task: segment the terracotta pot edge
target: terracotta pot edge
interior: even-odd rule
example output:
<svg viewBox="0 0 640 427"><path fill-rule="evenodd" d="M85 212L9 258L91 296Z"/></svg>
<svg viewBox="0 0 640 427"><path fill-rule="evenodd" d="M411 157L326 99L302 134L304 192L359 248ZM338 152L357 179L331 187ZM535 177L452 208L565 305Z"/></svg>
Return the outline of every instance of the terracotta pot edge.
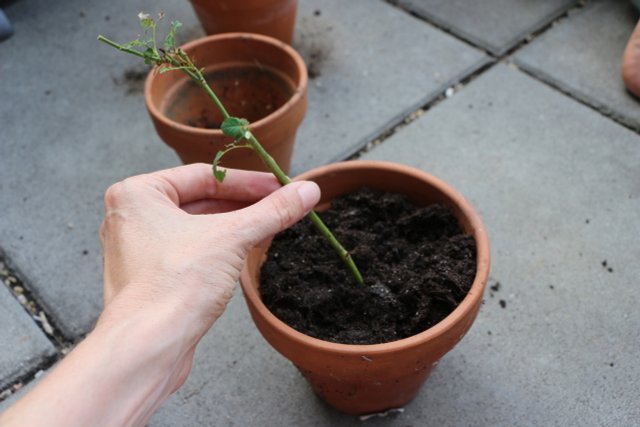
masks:
<svg viewBox="0 0 640 427"><path fill-rule="evenodd" d="M247 284L250 282L250 276L246 266L242 269L240 281L245 297L251 297L257 309L261 311L269 322L276 325L294 340L302 344L327 352L358 356L363 355L373 355L392 352L400 349L416 347L427 341L432 340L445 333L467 313L474 310L474 305L481 303L482 296L488 279L490 266L490 246L486 231L479 216L471 204L453 187L441 179L419 169L407 165L385 161L363 160L353 160L344 162L338 162L318 167L296 176L293 180L304 180L314 175L354 168L368 168L373 167L398 170L411 175L425 177L439 188L443 190L469 218L472 225L477 251L477 266L476 275L469 291L461 303L446 317L436 325L418 334L399 340L386 343L361 345L333 343L308 336L292 328L272 314L262 302L257 291Z"/></svg>
<svg viewBox="0 0 640 427"><path fill-rule="evenodd" d="M205 36L188 42L181 46L184 51L209 42L236 38L262 41L275 46L287 52L294 61L300 72L301 77L299 83L295 88L295 92L289 100L274 112L263 118L250 124L250 128L254 130L269 126L288 112L299 106L301 110L296 126L300 124L304 118L307 107L308 72L304 61L298 52L289 45L275 38L261 34L237 32ZM184 132L200 136L220 137L224 134L218 129L205 129L188 126L167 118L151 101L151 87L157 71L153 68L147 75L144 86L144 99L146 108L154 121L156 120L166 126Z"/></svg>

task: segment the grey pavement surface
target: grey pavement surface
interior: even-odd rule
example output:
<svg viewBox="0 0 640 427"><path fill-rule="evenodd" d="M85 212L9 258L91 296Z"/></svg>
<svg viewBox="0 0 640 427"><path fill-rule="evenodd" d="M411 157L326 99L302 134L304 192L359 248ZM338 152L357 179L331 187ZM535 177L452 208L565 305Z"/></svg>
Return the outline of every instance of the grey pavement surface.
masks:
<svg viewBox="0 0 640 427"><path fill-rule="evenodd" d="M576 4L578 0L485 0L481 1L463 0L392 0L410 11L427 19L446 30L459 35L471 43L479 46L496 55L501 55L562 14L572 6Z"/></svg>
<svg viewBox="0 0 640 427"><path fill-rule="evenodd" d="M4 286L0 286L0 337L3 351L0 352L0 391L9 388L16 379L29 374L35 366L39 366L57 353L54 346L47 338L42 330L38 328L31 315L18 304L9 289ZM4 264L0 261L0 270L6 271Z"/></svg>
<svg viewBox="0 0 640 427"><path fill-rule="evenodd" d="M520 51L515 56L516 63L529 72L633 128L640 130L640 109L636 108L639 102L626 94L620 77L620 59L629 36L637 21L638 11L626 0L604 1L594 1L585 8L576 10L570 18L572 25L557 25Z"/></svg>
<svg viewBox="0 0 640 427"><path fill-rule="evenodd" d="M339 0L327 0L320 2L302 2L299 13L299 23L294 41L312 71L309 97L314 101L300 130L291 172L297 173L328 162L346 158L401 119L441 94L445 89L473 72L489 60L484 54L397 9L379 1L360 0L350 1L348 8Z"/></svg>
<svg viewBox="0 0 640 427"><path fill-rule="evenodd" d="M0 203L3 213L0 219L0 244L8 257L20 270L36 296L66 336L76 339L89 330L101 306L101 259L99 242L96 238L100 223L104 190L112 183L131 175L177 164L177 156L159 142L144 106L141 90L146 68L96 41L97 34L135 38L138 32L136 17L138 9L155 7L151 1L145 3L68 1L64 3L44 1L19 1L7 9L15 28L15 35L0 45L0 116L2 120ZM190 9L175 2L164 5L167 13L192 24L185 33L193 32L195 18Z"/></svg>
<svg viewBox="0 0 640 427"><path fill-rule="evenodd" d="M618 81L619 54L637 16L622 2L592 2L572 8L573 1L547 2L400 1L400 6L379 0L349 2L301 0L294 45L307 61L312 75L309 112L298 136L292 167L294 173L350 155L367 145L360 157L391 160L419 167L452 183L478 208L491 237L493 261L491 286L477 321L465 339L442 360L417 398L400 414L365 422L372 426L535 426L539 425L630 426L640 420L638 355L640 344L637 286L640 252L640 137L635 130L640 107ZM156 136L140 96L144 69L132 59L95 43L97 33L122 39L136 35L136 12L157 8L155 1L68 1L63 4L41 0L21 0L5 9L17 33L0 47L0 249L54 328L55 341L20 305L19 299L0 290L0 400L22 385L28 388L38 381L29 378L63 358L59 340L71 345L88 332L100 310L101 267L98 234L104 189L126 176L179 164L176 156ZM153 417L151 426L243 425L348 426L363 424L356 418L340 414L320 402L294 368L266 344L253 325L239 290L226 312L199 347L191 378ZM168 16L184 21L183 41L202 35L188 4L177 0L162 2ZM532 39L507 58L494 59L534 32ZM18 398L20 391L0 403L1 410ZM545 25L568 10L551 27Z"/></svg>

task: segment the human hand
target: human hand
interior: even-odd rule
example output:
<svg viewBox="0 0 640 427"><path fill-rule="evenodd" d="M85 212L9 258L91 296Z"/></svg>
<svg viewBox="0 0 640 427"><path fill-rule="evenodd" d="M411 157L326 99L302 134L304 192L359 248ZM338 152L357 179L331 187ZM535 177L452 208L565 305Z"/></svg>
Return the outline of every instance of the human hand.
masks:
<svg viewBox="0 0 640 427"><path fill-rule="evenodd" d="M72 351L32 390L0 416L2 426L144 426L166 397L184 383L189 372L197 343L223 311L232 293L249 249L302 218L319 199L319 190L316 184L305 182L293 183L281 188L272 175L230 169L223 184L216 183L209 165L197 164L129 178L111 187L105 197L105 218L100 233L104 254L104 310L94 330Z"/></svg>
<svg viewBox="0 0 640 427"><path fill-rule="evenodd" d="M105 196L105 218L100 231L104 254L104 295L105 309L97 327L107 327L141 319L171 324L165 334L183 334L179 336L154 337L155 340L174 339L183 343L178 356L181 371L176 373L173 389L180 386L188 374L195 345L222 313L233 292L247 253L251 248L301 219L319 200L319 189L315 183L298 182L282 187L271 174L234 170L229 170L223 184L217 183L212 174L210 165L196 164L129 178L109 188Z"/></svg>

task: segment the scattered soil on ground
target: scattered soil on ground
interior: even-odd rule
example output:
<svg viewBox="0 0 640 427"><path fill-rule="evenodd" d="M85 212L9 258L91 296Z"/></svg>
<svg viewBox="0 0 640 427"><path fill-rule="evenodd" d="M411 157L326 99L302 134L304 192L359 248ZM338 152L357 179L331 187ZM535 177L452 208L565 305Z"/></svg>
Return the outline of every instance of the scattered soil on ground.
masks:
<svg viewBox="0 0 640 427"><path fill-rule="evenodd" d="M150 66L142 65L136 67L130 68L124 71L122 75L118 78L113 78L113 82L117 85L126 87L126 95L131 95L143 93L145 80L150 70Z"/></svg>
<svg viewBox="0 0 640 427"><path fill-rule="evenodd" d="M357 284L324 238L317 233L307 219L276 236L270 248L268 258L261 270L261 295L266 306L279 318L297 330L311 336L333 342L356 344L370 344L394 341L420 333L439 322L455 309L468 292L476 274L476 253L474 238L464 233L451 211L439 204L416 208L402 195L365 189L334 201L330 210L322 214L323 219L345 247L350 250L365 279L365 285Z"/></svg>
<svg viewBox="0 0 640 427"><path fill-rule="evenodd" d="M301 16L298 23L295 42L295 48L303 58L307 67L309 79L315 79L321 76L323 72L324 66L331 56L333 49L333 27L330 21L326 20L322 15L322 11L318 9L313 12L312 16L306 15Z"/></svg>

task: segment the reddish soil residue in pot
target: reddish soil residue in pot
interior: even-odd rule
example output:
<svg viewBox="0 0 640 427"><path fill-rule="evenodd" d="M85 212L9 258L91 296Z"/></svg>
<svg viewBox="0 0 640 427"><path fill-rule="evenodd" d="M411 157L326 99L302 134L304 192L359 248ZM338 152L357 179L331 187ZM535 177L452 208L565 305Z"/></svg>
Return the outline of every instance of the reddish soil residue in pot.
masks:
<svg viewBox="0 0 640 427"><path fill-rule="evenodd" d="M403 195L366 190L334 200L330 210L321 215L344 246L350 250L365 279L365 285L357 285L335 253L306 219L276 236L269 250L267 261L262 265L260 292L265 305L281 320L302 333L328 341L352 344L373 344L393 341L411 336L426 330L443 319L456 308L469 291L476 273L476 251L473 237L463 233L451 210L439 205L415 207Z"/></svg>
<svg viewBox="0 0 640 427"><path fill-rule="evenodd" d="M285 104L290 99L294 92L293 85L281 74L267 67L251 65L238 65L209 71L205 74L205 78L231 116L246 118L251 124L269 115ZM216 107L203 90L191 80L185 80L185 84L179 86L169 97L164 110L167 117L173 120L188 126L211 129L219 129L223 118Z"/></svg>

